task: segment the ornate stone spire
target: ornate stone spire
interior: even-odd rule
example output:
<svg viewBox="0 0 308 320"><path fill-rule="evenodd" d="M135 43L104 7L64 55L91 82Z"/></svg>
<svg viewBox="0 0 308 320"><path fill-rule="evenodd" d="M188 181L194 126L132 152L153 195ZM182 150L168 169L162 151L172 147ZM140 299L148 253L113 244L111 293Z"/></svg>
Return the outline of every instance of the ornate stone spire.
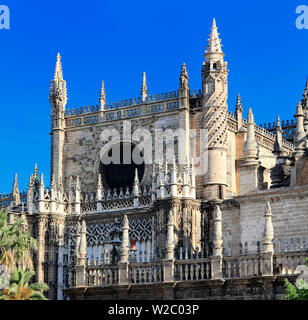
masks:
<svg viewBox="0 0 308 320"><path fill-rule="evenodd" d="M148 94L147 83L146 78L146 74L147 73L143 72L143 78L142 82L141 97L141 98L144 103L147 99Z"/></svg>
<svg viewBox="0 0 308 320"><path fill-rule="evenodd" d="M251 107L248 112L247 123L247 130L246 139L244 145L244 157L246 161L244 162L247 164L255 163L258 158L258 145L255 136L255 127L254 118Z"/></svg>
<svg viewBox="0 0 308 320"><path fill-rule="evenodd" d="M240 93L238 93L237 98L236 106L235 111L236 115L238 112L241 112L242 114L243 110L242 104L241 100Z"/></svg>
<svg viewBox="0 0 308 320"><path fill-rule="evenodd" d="M138 171L136 167L135 172L134 183L133 188L134 196L137 196L138 198L139 194L139 185L140 187L139 182Z"/></svg>
<svg viewBox="0 0 308 320"><path fill-rule="evenodd" d="M188 81L189 79L187 70L186 65L184 62L182 65L180 77L179 92L179 97L189 97L189 83Z"/></svg>
<svg viewBox="0 0 308 320"><path fill-rule="evenodd" d="M57 60L55 68L54 78L51 82L50 89L50 103L54 104L54 105L59 103L61 102L63 106L65 106L67 101L66 82L63 78L62 66L60 53L58 53L57 58Z"/></svg>
<svg viewBox="0 0 308 320"><path fill-rule="evenodd" d="M203 192L204 196L207 200L214 200L218 199L222 196L227 185L227 181L226 174L227 170L226 166L227 148L227 125L228 107L227 103L228 91L228 77L227 62L224 61L224 55L221 49L220 39L218 37L216 22L214 18L211 32L205 54L205 61L202 67L202 100L203 112L201 122L202 129L207 129L208 163L208 169L205 178L205 183Z"/></svg>
<svg viewBox="0 0 308 320"><path fill-rule="evenodd" d="M206 48L206 52L205 57L207 54L214 53L219 53L223 54L221 47L222 47L221 42L221 41L219 38L219 34L217 31L216 21L214 17L213 21L210 35L208 40L208 44Z"/></svg>
<svg viewBox="0 0 308 320"><path fill-rule="evenodd" d="M272 222L272 215L271 206L269 201L267 201L266 204L264 217L265 219L265 224L263 236L263 252L266 253L273 253L274 250L273 247L274 232Z"/></svg>
<svg viewBox="0 0 308 320"><path fill-rule="evenodd" d="M43 173L41 173L40 186L40 190L39 194L40 200L44 200L44 193L45 189L44 180Z"/></svg>
<svg viewBox="0 0 308 320"><path fill-rule="evenodd" d="M299 101L297 107L296 111L296 115L293 116L296 118L296 130L294 139L295 149L295 153L299 154L304 152L306 145L306 134L304 130L304 115L301 103Z"/></svg>
<svg viewBox="0 0 308 320"><path fill-rule="evenodd" d="M38 168L36 163L35 165L33 177L33 182L36 187L39 185L38 172Z"/></svg>
<svg viewBox="0 0 308 320"><path fill-rule="evenodd" d="M236 105L235 112L236 117L237 121L237 128L238 130L242 129L243 118L242 117L243 110L241 98L239 93L238 93Z"/></svg>
<svg viewBox="0 0 308 320"><path fill-rule="evenodd" d="M12 192L13 197L13 201L16 206L21 204L19 189L18 183L18 179L17 172L14 177L13 190L13 194Z"/></svg>
<svg viewBox="0 0 308 320"><path fill-rule="evenodd" d="M277 116L277 121L275 133L276 133L274 149L274 154L281 155L282 151L283 151L282 144L282 130L280 122L280 118L281 117Z"/></svg>
<svg viewBox="0 0 308 320"><path fill-rule="evenodd" d="M106 97L105 90L104 81L102 81L100 95L99 101L100 105L100 110L104 110L106 102Z"/></svg>
<svg viewBox="0 0 308 320"><path fill-rule="evenodd" d="M306 85L305 90L303 96L303 98L301 102L302 107L304 111L308 110L308 78L306 81Z"/></svg>

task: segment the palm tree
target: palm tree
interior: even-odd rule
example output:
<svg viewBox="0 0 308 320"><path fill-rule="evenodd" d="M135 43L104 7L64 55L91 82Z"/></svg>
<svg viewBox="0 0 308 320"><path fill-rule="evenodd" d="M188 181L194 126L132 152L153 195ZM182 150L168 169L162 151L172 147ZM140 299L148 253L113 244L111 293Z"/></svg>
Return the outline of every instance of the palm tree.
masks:
<svg viewBox="0 0 308 320"><path fill-rule="evenodd" d="M37 241L27 233L23 231L22 224L24 223L24 219L19 219L12 225L8 224L8 214L7 210L0 210L0 265L2 264L11 270L9 283L9 287L0 290L0 300L47 300L42 292L49 289L48 285L44 283L34 283L29 286L29 282L32 276L35 275L35 271L29 271L29 267L32 268L32 262L30 252L31 249L37 250ZM21 271L15 267L22 265ZM22 268L27 267L26 271Z"/></svg>
<svg viewBox="0 0 308 320"><path fill-rule="evenodd" d="M1 210L0 213L0 264L6 265L10 269L18 263L20 262L26 266L32 267L31 263L30 252L31 249L37 249L37 241L28 234L22 230L21 226L24 222L24 219L18 219L13 225L9 225L7 221L7 217L8 213L7 210Z"/></svg>
<svg viewBox="0 0 308 320"><path fill-rule="evenodd" d="M10 285L8 289L2 289L2 295L0 295L0 300L47 300L41 291L45 291L49 289L48 285L44 283L39 283L39 282L29 285L29 280L35 273L34 271L24 270L19 270L15 268L11 273L10 281Z"/></svg>

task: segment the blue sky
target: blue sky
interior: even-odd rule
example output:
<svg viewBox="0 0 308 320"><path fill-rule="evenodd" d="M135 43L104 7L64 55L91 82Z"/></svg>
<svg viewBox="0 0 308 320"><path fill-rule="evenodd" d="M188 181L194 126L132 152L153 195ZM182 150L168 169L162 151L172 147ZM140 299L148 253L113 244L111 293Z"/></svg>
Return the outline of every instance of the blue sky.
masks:
<svg viewBox="0 0 308 320"><path fill-rule="evenodd" d="M53 75L57 51L62 54L63 70L68 90L68 108L97 104L101 80L105 81L107 100L113 101L137 97L140 93L142 72L146 71L150 94L177 90L181 65L184 61L187 65L191 90L202 88L200 74L204 52L213 17L216 19L229 69L229 110L234 111L237 91L242 95L245 118L249 107L253 108L256 123L273 122L278 115L284 120L293 118L297 102L301 99L308 74L308 30L298 30L295 26L297 5L308 4L308 0L300 1L260 1L256 2L238 1L160 1L77 1L36 1L6 0L1 3L9 6L11 14L11 30L0 30L0 59L1 63L0 92L1 124L0 128L1 148L0 192L11 192L14 173L19 173L20 189L26 188L35 163L45 175L49 184L50 152L50 107L48 99L49 84Z"/></svg>

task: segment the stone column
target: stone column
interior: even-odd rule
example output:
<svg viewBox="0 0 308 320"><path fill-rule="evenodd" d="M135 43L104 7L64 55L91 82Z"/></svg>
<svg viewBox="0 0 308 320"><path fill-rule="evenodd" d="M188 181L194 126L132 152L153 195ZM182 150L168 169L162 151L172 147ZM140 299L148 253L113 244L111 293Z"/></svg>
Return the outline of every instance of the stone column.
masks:
<svg viewBox="0 0 308 320"><path fill-rule="evenodd" d="M61 289L63 288L63 257L64 237L64 222L65 221L61 220L59 226L59 232L58 251L58 259L57 264L58 268L57 275L58 273L57 282L57 300L62 300L63 298L63 293Z"/></svg>
<svg viewBox="0 0 308 320"><path fill-rule="evenodd" d="M174 239L174 208L169 209L169 214L167 227L166 248L166 256L164 260L163 261L164 278L164 282L167 282L174 281L174 250L175 246Z"/></svg>
<svg viewBox="0 0 308 320"><path fill-rule="evenodd" d="M222 278L222 252L223 248L222 227L222 216L220 208L218 205L215 205L214 213L213 238L213 253L211 257L210 256L211 264L212 279L217 279Z"/></svg>
<svg viewBox="0 0 308 320"><path fill-rule="evenodd" d="M76 184L75 189L75 214L79 214L81 213L80 196L80 191L81 191L80 187L80 183L79 176L77 176Z"/></svg>
<svg viewBox="0 0 308 320"><path fill-rule="evenodd" d="M121 250L121 259L119 263L118 262L119 272L119 284L128 284L129 280L128 279L128 259L130 246L129 245L129 222L126 214L123 217L122 237Z"/></svg>
<svg viewBox="0 0 308 320"><path fill-rule="evenodd" d="M80 232L80 237L79 246L76 245L76 250L78 250L78 254L75 268L76 276L76 281L75 286L77 287L81 286L86 286L86 260L87 248L86 235L87 231L86 230L86 224L85 220L83 220L81 225Z"/></svg>
<svg viewBox="0 0 308 320"><path fill-rule="evenodd" d="M40 216L37 221L37 230L38 234L37 239L38 246L37 255L37 265L36 276L37 282L44 282L44 272L43 267L45 248L45 226L47 222L47 217Z"/></svg>
<svg viewBox="0 0 308 320"><path fill-rule="evenodd" d="M263 258L262 275L273 275L273 259L274 249L273 245L274 233L272 222L272 215L271 206L269 201L267 201L266 204L264 217L265 219L265 224L263 238L263 244L262 242L263 248L262 247Z"/></svg>

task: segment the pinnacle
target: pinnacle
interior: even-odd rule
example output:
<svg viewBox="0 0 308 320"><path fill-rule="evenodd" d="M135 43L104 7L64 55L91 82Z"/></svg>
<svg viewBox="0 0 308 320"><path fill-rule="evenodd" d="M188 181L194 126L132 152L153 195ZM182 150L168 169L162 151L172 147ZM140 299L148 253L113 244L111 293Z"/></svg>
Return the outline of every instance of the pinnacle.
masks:
<svg viewBox="0 0 308 320"><path fill-rule="evenodd" d="M280 116L277 116L277 127L280 127Z"/></svg>
<svg viewBox="0 0 308 320"><path fill-rule="evenodd" d="M249 108L248 116L247 119L248 123L254 123L254 117L252 111L252 110L253 109Z"/></svg>
<svg viewBox="0 0 308 320"><path fill-rule="evenodd" d="M182 75L187 76L188 76L187 71L186 65L184 62L182 65L181 72L181 76L184 76Z"/></svg>
<svg viewBox="0 0 308 320"><path fill-rule="evenodd" d="M243 112L242 104L240 94L239 92L237 96L236 108L236 112L238 111Z"/></svg>
<svg viewBox="0 0 308 320"><path fill-rule="evenodd" d="M17 173L15 173L14 180L13 189L13 193L18 192L18 178Z"/></svg>
<svg viewBox="0 0 308 320"><path fill-rule="evenodd" d="M146 76L146 72L143 72L142 87L141 91L141 95L142 101L146 101L148 93L147 85Z"/></svg>
<svg viewBox="0 0 308 320"><path fill-rule="evenodd" d="M57 60L55 69L54 80L63 80L63 73L62 71L61 56L59 52L57 55Z"/></svg>
<svg viewBox="0 0 308 320"><path fill-rule="evenodd" d="M106 96L105 92L104 81L102 80L101 88L100 97L100 101L105 100L106 100Z"/></svg>
<svg viewBox="0 0 308 320"><path fill-rule="evenodd" d="M208 40L208 44L206 48L206 54L213 53L223 53L221 47L221 41L219 38L219 33L217 33L216 21L217 20L213 19L213 23L212 25L211 32L210 36Z"/></svg>
<svg viewBox="0 0 308 320"><path fill-rule="evenodd" d="M147 88L146 76L146 72L143 72L142 86L142 90L146 90Z"/></svg>
<svg viewBox="0 0 308 320"><path fill-rule="evenodd" d="M299 115L303 115L303 111L302 106L300 102L298 102L296 110L296 114Z"/></svg>

